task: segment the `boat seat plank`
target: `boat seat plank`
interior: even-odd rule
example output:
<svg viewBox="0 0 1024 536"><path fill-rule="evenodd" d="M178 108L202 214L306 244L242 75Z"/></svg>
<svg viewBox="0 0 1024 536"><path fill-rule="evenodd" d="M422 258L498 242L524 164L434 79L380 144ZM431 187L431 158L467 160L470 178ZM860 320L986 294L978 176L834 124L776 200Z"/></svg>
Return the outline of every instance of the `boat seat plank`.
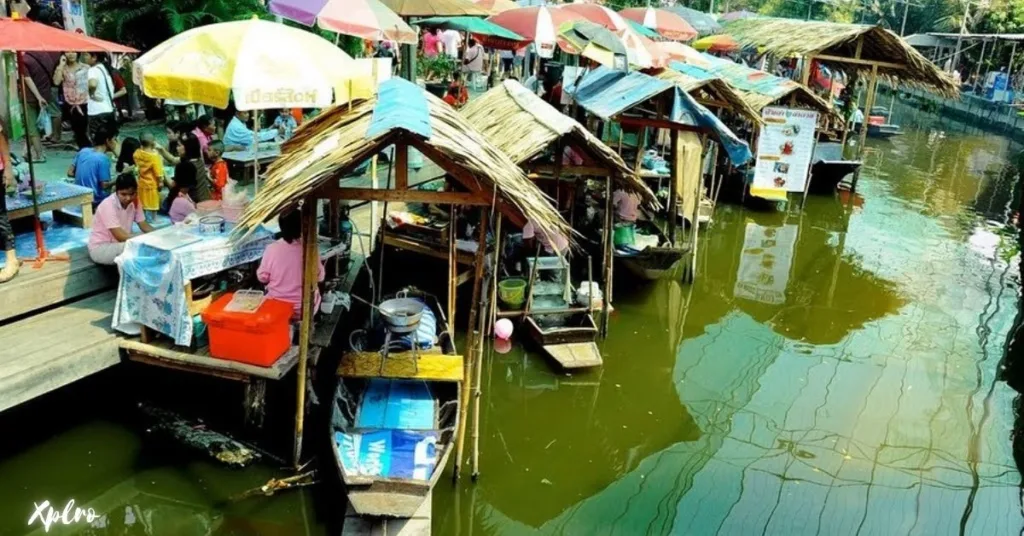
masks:
<svg viewBox="0 0 1024 536"><path fill-rule="evenodd" d="M410 504L419 503L412 516L405 518L368 517L357 515L351 504L347 505L342 532L342 536L429 536L431 532L432 494L428 493L426 497L410 496L406 497ZM355 500L370 503L388 498L362 494L358 494Z"/></svg>
<svg viewBox="0 0 1024 536"><path fill-rule="evenodd" d="M298 362L298 346L293 346L270 367L261 367L244 363L210 357L208 345L199 349L194 353L187 353L168 340L160 340L149 343L144 343L134 340L122 339L119 346L128 353L129 359L149 364L232 379L245 380L252 377L274 380L281 380ZM319 353L320 347L313 347L310 351L310 360L314 353Z"/></svg>
<svg viewBox="0 0 1024 536"><path fill-rule="evenodd" d="M391 352L381 374L381 355L376 352L351 352L343 355L336 374L345 377L373 378L377 377L463 382L463 357L459 355L448 355L436 353L419 353L418 372L413 364L411 352Z"/></svg>
<svg viewBox="0 0 1024 536"><path fill-rule="evenodd" d="M542 348L554 359L555 359L562 368L571 369L602 366L603 362L600 352L596 344L592 342L586 343L572 343L552 345L547 345Z"/></svg>
<svg viewBox="0 0 1024 536"><path fill-rule="evenodd" d="M117 364L120 360L116 337L110 328L110 318L116 296L113 290L3 326L0 332L0 412Z"/></svg>

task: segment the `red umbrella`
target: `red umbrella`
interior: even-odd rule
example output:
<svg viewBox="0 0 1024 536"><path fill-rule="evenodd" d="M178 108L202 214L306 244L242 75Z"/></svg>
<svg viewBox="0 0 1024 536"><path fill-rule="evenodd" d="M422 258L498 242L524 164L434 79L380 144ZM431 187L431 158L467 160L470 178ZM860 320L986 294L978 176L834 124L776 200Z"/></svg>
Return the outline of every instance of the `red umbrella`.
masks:
<svg viewBox="0 0 1024 536"><path fill-rule="evenodd" d="M557 8L560 11L566 11L573 14L577 17L594 23L600 25L613 31L620 31L628 29L628 25L619 14L608 8L601 5L595 4L572 3L562 5Z"/></svg>
<svg viewBox="0 0 1024 536"><path fill-rule="evenodd" d="M31 143L28 142L27 125L28 120L27 111L24 57L24 52L64 52L68 51L130 53L139 52L132 48L79 34L70 32L28 20L15 18L0 18L0 51L11 51L17 53L18 70L21 80L22 108L23 120L26 124L26 145L31 191L36 191ZM38 255L35 266L40 267L48 258L56 260L68 260L66 255L50 255L46 249L39 217L38 198L33 194L33 208L35 219L35 231Z"/></svg>
<svg viewBox="0 0 1024 536"><path fill-rule="evenodd" d="M678 15L666 10L649 7L623 9L618 13L623 17L638 23L657 32L666 38L675 41L687 41L696 37L698 33L687 21Z"/></svg>
<svg viewBox="0 0 1024 536"><path fill-rule="evenodd" d="M559 28L562 24L577 19L573 15L556 8L551 8L540 6L513 9L491 16L487 20L518 34L528 41L535 42L539 56L550 58L554 50Z"/></svg>

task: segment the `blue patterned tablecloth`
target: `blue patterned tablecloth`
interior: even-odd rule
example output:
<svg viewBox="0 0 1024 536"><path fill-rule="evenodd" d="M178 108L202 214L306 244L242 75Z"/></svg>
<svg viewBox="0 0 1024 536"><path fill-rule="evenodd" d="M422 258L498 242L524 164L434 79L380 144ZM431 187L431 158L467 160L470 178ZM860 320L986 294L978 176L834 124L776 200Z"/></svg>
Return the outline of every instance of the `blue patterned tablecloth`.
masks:
<svg viewBox="0 0 1024 536"><path fill-rule="evenodd" d="M194 235L201 239L167 251L147 244L158 233L164 233L163 238L174 236L187 236L180 226L173 226L127 241L124 253L116 259L121 274L114 310L112 324L115 329L127 324L140 324L171 337L179 345L189 345L192 338L193 324L188 314L184 286L188 281L260 259L265 249L273 240L273 234L262 227L243 240L232 242L227 233L211 235Z"/></svg>
<svg viewBox="0 0 1024 536"><path fill-rule="evenodd" d="M59 200L67 199L87 194L92 194L92 189L77 185L59 182L47 182L43 194L40 198L39 203L44 204ZM7 196L6 199L7 210L11 212L32 207L32 198L19 192L15 197Z"/></svg>

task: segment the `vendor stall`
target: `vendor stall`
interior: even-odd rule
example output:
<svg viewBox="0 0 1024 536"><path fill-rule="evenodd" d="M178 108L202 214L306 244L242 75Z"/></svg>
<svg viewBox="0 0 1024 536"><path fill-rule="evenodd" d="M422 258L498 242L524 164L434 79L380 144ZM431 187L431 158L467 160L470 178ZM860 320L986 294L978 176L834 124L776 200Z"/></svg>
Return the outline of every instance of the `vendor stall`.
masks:
<svg viewBox="0 0 1024 536"><path fill-rule="evenodd" d="M647 130L651 128L669 132L670 165L663 164L670 172L667 219L667 240L659 239L652 252L667 253L669 248L679 245L676 240L678 201L682 201L684 222L690 221L690 233L686 246L690 260L685 278L692 280L696 267L698 209L705 190L701 167L705 151L705 141L709 138L718 142L734 165L740 165L752 159L749 147L715 116L674 83L636 72L628 73L601 67L584 74L578 82L564 90L574 98L577 104L603 122L616 123L619 128L617 144L621 154L623 146L623 130L630 127L638 132L634 156L637 169L647 159L653 162L657 155L648 153ZM663 265L674 257L658 255L640 263L635 271L645 277L660 277L673 271ZM637 262L628 251L615 256Z"/></svg>
<svg viewBox="0 0 1024 536"><path fill-rule="evenodd" d="M550 206L547 198L505 154L491 144L451 108L408 81L393 79L380 85L377 97L355 103L350 107L334 107L307 124L284 146L283 156L269 168L265 188L244 213L237 232L240 237L258 235L261 224L298 205L314 206L318 199L432 203L442 205L479 207L471 308L469 312L467 354L461 373L456 378L430 376L437 368L416 366L399 372L379 359L380 374L389 369L390 378L405 378L456 383L459 388L455 475L460 473L470 391L462 383L474 383L478 402L481 370L477 334L482 332L480 309L485 268L486 236L491 221L499 212L516 226L530 222L544 232L569 234L568 225ZM339 187L338 178L391 145L395 146L395 171L393 189ZM423 153L448 174L446 191L417 190L409 188L408 153L410 146ZM303 314L299 337L298 392L294 462L299 465L304 422L305 376L312 325L309 314ZM316 251L311 242L305 244L302 311L311 311L316 269ZM306 233L316 228L315 211L304 210ZM450 281L447 318L454 320L454 281ZM447 439L438 444L437 460L444 460L449 443ZM449 243L449 265L454 267L454 244ZM419 364L419 357L414 353L403 356ZM373 486L373 480L363 479L359 487ZM339 472L344 472L343 461L339 459ZM356 367L365 377L366 367ZM346 359L360 359L358 354ZM474 452L474 473L477 458Z"/></svg>

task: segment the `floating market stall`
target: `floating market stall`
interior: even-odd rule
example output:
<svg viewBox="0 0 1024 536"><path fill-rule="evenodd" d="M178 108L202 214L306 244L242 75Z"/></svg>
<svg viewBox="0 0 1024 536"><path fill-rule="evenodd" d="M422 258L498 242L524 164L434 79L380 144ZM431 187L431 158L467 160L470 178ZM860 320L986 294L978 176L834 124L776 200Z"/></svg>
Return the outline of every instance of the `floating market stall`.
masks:
<svg viewBox="0 0 1024 536"><path fill-rule="evenodd" d="M563 184L568 183L568 198L574 201L584 185L584 178L591 177L604 181L605 217L601 226L600 266L603 270L604 291L602 329L606 329L612 296L611 286L612 276L612 184L616 183L620 189L638 197L645 205L658 206L655 196L623 159L578 122L566 116L517 82L509 80L470 102L461 112L467 121L527 172L531 179L547 182L554 181L556 207L562 201L559 197ZM572 202L569 220L571 225L577 227L575 212L576 202ZM502 312L501 316L520 316L523 312ZM491 297L498 291L495 280ZM582 232L584 240L593 238ZM493 317L500 315L493 307Z"/></svg>
<svg viewBox="0 0 1024 536"><path fill-rule="evenodd" d="M640 130L635 157L638 169L646 155L648 128L668 130L670 153L667 245L676 246L677 202L681 199L684 221L689 220L691 227L688 249L691 262L686 277L692 279L695 271L699 201L704 188L701 166L704 152L704 142L709 138L719 142L734 165L741 165L751 159L750 148L708 110L675 84L637 72L624 72L600 67L583 75L581 80L565 90L572 95L578 105L603 122L616 122L619 126L618 148L622 151L622 127L632 127ZM633 271L646 278L657 278L671 272L671 266L645 263ZM617 255L622 259L629 255Z"/></svg>
<svg viewBox="0 0 1024 536"><path fill-rule="evenodd" d="M834 70L841 70L852 76L867 77L867 90L865 111L869 113L875 102L877 80L881 77L893 86L905 85L951 97L957 96L959 91L952 79L893 32L879 26L769 18L752 18L731 22L725 31L742 44L752 46L779 57L802 57L804 66L801 78L805 85L809 81L812 62L819 62ZM857 155L862 156L868 128L861 128ZM859 171L854 174L852 188L855 189Z"/></svg>
<svg viewBox="0 0 1024 536"><path fill-rule="evenodd" d="M486 270L487 233L491 221L499 213L515 225L533 224L539 232L569 234L569 226L551 206L550 201L506 154L492 145L448 105L405 80L393 79L380 85L378 95L346 107L335 107L304 125L284 147L284 156L269 168L265 189L247 208L239 223L240 237L256 231L261 223L302 204L305 233L312 233L316 227L316 205L319 199L425 203L479 207L471 306L467 327L466 358L441 354L391 351L350 353L342 357L339 382L377 389L379 381L417 380L456 383L457 414L451 420L418 388L413 395L402 389L391 390L397 404L433 407L433 417L450 422L455 430L429 430L437 444L437 460L446 460L450 448L455 448L455 477L461 472L470 389L476 392L473 471L478 472L478 433L481 365L480 352L483 315L479 314ZM421 502L444 469L443 465L432 462L408 475L389 480L387 474L354 472L337 458L339 474L361 503L354 508L392 515L385 499L393 495L403 515L416 496ZM305 245L302 292L303 314L299 335L298 375L299 383L294 458L297 463L301 452L304 417L305 379L317 261L316 250L309 241ZM338 178L389 146L395 146L395 187L384 189L339 187ZM409 188L407 153L413 146L449 174L446 191L426 191ZM422 305L416 310L384 321L393 330L395 318L419 322ZM454 281L449 281L448 319L454 322ZM332 421L332 432L345 432L345 428ZM332 433L332 449L344 447ZM416 445L431 438L411 438ZM382 491L384 504L373 496ZM404 432L396 427L393 438Z"/></svg>

